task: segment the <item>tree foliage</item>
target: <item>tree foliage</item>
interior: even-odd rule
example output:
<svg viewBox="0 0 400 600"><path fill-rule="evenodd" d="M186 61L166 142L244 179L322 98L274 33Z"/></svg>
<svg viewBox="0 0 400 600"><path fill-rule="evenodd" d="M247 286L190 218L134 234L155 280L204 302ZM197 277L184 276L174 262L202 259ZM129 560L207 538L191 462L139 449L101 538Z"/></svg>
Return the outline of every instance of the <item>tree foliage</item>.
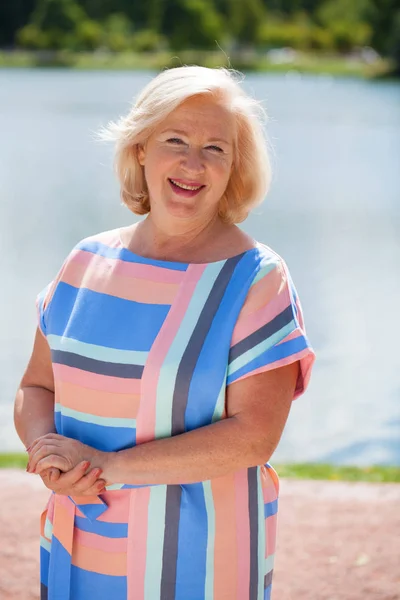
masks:
<svg viewBox="0 0 400 600"><path fill-rule="evenodd" d="M260 49L288 46L297 49L317 49L348 52L357 47L370 45L380 54L394 58L400 71L400 0L140 0L15 0L0 3L0 46L8 48L21 47L36 49L62 49L86 50L107 49L113 52L130 50L149 51L168 46L172 51L187 48L209 49L221 46L228 51L231 46Z"/></svg>

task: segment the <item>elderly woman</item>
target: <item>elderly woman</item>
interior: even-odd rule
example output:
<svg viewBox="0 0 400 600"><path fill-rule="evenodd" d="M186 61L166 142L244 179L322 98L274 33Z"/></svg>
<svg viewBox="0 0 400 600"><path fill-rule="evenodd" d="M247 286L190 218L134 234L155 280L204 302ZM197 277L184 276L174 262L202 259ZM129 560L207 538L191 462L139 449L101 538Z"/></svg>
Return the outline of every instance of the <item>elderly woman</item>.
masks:
<svg viewBox="0 0 400 600"><path fill-rule="evenodd" d="M148 216L135 225L94 235L76 244L51 284L38 296L39 324L33 352L17 394L15 413L16 428L29 453L28 472L39 474L53 492L42 518L41 549L41 598L52 600L262 600L270 598L275 547L278 477L268 462L278 443L293 400L305 391L315 356L306 336L300 302L285 262L275 251L251 238L236 226L265 195L271 175L258 102L247 96L229 70L183 67L162 72L145 87L128 115L107 129L117 143L116 163L123 201L133 213Z"/></svg>

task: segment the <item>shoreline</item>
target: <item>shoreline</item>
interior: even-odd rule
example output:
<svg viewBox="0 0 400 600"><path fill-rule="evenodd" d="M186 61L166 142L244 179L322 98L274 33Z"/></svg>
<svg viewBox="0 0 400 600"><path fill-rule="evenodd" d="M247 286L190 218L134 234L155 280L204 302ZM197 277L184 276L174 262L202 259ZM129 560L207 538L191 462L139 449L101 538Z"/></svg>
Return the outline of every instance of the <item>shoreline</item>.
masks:
<svg viewBox="0 0 400 600"><path fill-rule="evenodd" d="M133 71L153 70L158 71L165 68L187 64L197 64L209 67L223 66L245 72L301 74L309 74L331 76L344 76L368 78L391 77L391 61L379 58L372 62L367 62L357 55L344 55L291 51L288 47L274 51L279 54L275 57L267 52L244 51L227 55L214 51L186 50L176 53L164 51L143 53L126 52L120 53L113 53L105 51L89 52L49 51L0 50L0 69L15 68L60 68L78 70Z"/></svg>
<svg viewBox="0 0 400 600"><path fill-rule="evenodd" d="M280 478L288 479L351 482L378 483L400 483L400 466L388 466L372 465L367 467L347 466L336 465L320 463L297 463L275 464L272 458L272 463ZM27 462L27 455L23 453L0 452L0 470L7 469L25 469Z"/></svg>

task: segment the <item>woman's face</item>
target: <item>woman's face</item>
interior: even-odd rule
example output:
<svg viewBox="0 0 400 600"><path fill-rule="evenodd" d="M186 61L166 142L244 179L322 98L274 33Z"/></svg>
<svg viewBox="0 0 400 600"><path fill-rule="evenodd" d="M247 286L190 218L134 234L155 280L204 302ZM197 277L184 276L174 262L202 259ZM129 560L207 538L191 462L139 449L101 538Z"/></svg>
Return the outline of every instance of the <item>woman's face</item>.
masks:
<svg viewBox="0 0 400 600"><path fill-rule="evenodd" d="M149 194L152 215L159 217L174 217L196 221L207 220L215 215L218 209L218 204L227 186L230 176L233 162L234 140L234 122L233 117L226 108L205 97L193 97L182 104L163 121L148 139L144 147L140 147L138 153L139 162L144 168Z"/></svg>

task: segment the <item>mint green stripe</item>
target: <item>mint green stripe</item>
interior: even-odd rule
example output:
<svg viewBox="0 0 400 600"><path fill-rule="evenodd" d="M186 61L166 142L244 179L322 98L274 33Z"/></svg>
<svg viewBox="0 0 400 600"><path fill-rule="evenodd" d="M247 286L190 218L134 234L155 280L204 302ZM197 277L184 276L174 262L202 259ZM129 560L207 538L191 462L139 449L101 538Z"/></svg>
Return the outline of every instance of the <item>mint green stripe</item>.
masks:
<svg viewBox="0 0 400 600"><path fill-rule="evenodd" d="M268 574L269 572L273 570L274 564L275 554L269 556L265 559L264 570L264 575Z"/></svg>
<svg viewBox="0 0 400 600"><path fill-rule="evenodd" d="M226 388L226 374L225 376L218 397L213 415L212 419L212 423L220 420L221 419L225 404Z"/></svg>
<svg viewBox="0 0 400 600"><path fill-rule="evenodd" d="M272 262L268 262L264 267L263 265L255 277L252 282L251 287L254 285L270 272L275 268L277 267L277 259L275 256L271 256L268 260Z"/></svg>
<svg viewBox="0 0 400 600"><path fill-rule="evenodd" d="M40 546L47 550L49 552L51 552L51 542L50 542L46 539L44 537L40 536Z"/></svg>
<svg viewBox="0 0 400 600"><path fill-rule="evenodd" d="M47 336L48 341L51 349L65 351L75 353L81 356L107 362L122 364L132 364L144 366L148 356L148 352L122 350L81 342L71 338L63 337L51 334Z"/></svg>
<svg viewBox="0 0 400 600"><path fill-rule="evenodd" d="M157 388L156 414L155 435L156 438L171 436L172 408L174 391L177 372L181 359L204 307L205 302L209 295L216 280L226 261L220 263L208 265L204 271L196 286L193 294L175 337L168 351L167 355L161 368Z"/></svg>
<svg viewBox="0 0 400 600"><path fill-rule="evenodd" d="M165 515L166 509L166 501L167 485L159 485L151 488L148 515L148 525L146 561L145 585L144 600L152 600L160 597L161 581L162 566L164 542Z"/></svg>
<svg viewBox="0 0 400 600"><path fill-rule="evenodd" d="M107 491L120 490L125 485L123 484L115 483L117 484L112 484L105 486L105 488Z"/></svg>
<svg viewBox="0 0 400 600"><path fill-rule="evenodd" d="M53 530L53 526L49 519L46 516L44 528L44 533L46 537L46 538L50 539L52 538Z"/></svg>
<svg viewBox="0 0 400 600"><path fill-rule="evenodd" d="M73 418L82 422L99 425L107 427L117 427L136 428L136 419L104 417L77 411L63 406L59 403L56 403L54 410L61 413L64 416Z"/></svg>
<svg viewBox="0 0 400 600"><path fill-rule="evenodd" d="M207 541L206 571L205 588L205 598L208 600L213 600L214 596L214 559L215 537L215 511L212 493L211 482L207 480L203 482L203 486L207 516L207 526L208 530Z"/></svg>
<svg viewBox="0 0 400 600"><path fill-rule="evenodd" d="M261 476L261 467L257 467L257 480L258 502L258 571L259 575L258 580L258 600L264 600L264 574L266 541L265 538L265 526L264 503Z"/></svg>
<svg viewBox="0 0 400 600"><path fill-rule="evenodd" d="M296 329L296 324L294 318L292 321L278 331L244 353L236 358L228 367L228 376L231 375L236 371L253 360L267 350L273 347L277 343L281 341Z"/></svg>

